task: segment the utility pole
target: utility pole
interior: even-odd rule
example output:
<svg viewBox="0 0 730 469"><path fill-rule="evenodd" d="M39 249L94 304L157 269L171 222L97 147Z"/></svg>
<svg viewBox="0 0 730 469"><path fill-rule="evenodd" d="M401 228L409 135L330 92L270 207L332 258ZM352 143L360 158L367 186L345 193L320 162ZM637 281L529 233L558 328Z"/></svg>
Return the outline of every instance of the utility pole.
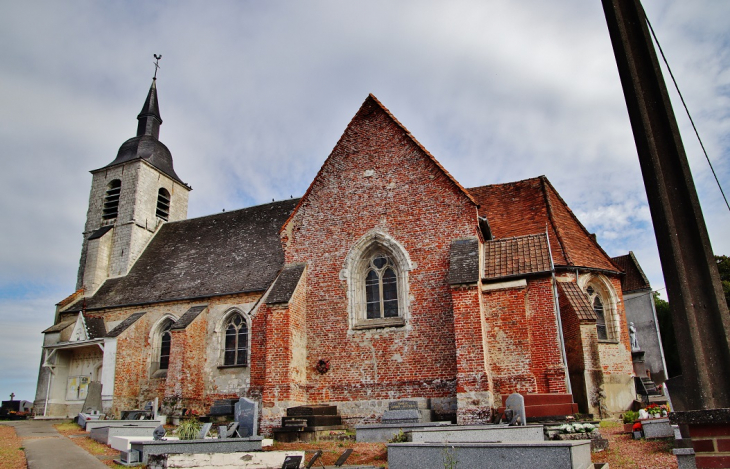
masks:
<svg viewBox="0 0 730 469"><path fill-rule="evenodd" d="M696 191L666 87L648 29L644 11L639 0L602 0L638 153L670 304L675 333L680 352L685 399L690 411L730 408L730 319L712 249Z"/></svg>

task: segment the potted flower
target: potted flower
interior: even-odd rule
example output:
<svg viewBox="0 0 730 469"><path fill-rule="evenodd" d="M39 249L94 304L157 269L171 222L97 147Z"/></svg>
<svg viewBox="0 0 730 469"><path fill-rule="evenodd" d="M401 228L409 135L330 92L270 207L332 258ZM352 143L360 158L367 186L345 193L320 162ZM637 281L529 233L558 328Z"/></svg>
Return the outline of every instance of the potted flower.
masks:
<svg viewBox="0 0 730 469"><path fill-rule="evenodd" d="M665 407L654 403L647 405L646 410L650 416L650 418L661 418L664 410L663 407Z"/></svg>
<svg viewBox="0 0 730 469"><path fill-rule="evenodd" d="M629 410L629 411L624 412L623 416L624 430L625 432L630 433L633 431L633 426L639 416L639 412Z"/></svg>

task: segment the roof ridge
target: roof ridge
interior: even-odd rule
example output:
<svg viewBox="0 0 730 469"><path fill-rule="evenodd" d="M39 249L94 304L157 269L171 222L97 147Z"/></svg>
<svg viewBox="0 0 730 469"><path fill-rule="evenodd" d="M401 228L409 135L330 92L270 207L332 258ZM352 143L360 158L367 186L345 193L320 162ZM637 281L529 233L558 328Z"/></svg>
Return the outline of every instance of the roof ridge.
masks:
<svg viewBox="0 0 730 469"><path fill-rule="evenodd" d="M623 272L613 261L613 260L600 245L592 234L588 231L558 192L545 176L540 176L543 180L566 209L571 217L573 219L588 238L599 250L605 257L611 265L615 268L617 272ZM566 252L566 261L568 256Z"/></svg>
<svg viewBox="0 0 730 469"><path fill-rule="evenodd" d="M541 175L534 177L515 181L507 182L502 183L488 184L481 186L476 186L471 188L465 189L468 191L475 190L488 187L492 187L506 185L512 185L520 183L524 183L530 181L535 181L546 176Z"/></svg>
<svg viewBox="0 0 730 469"><path fill-rule="evenodd" d="M198 220L210 217L219 216L230 213L234 213L265 206L269 205L273 205L286 202L291 201L299 200L301 198L295 198L291 199L283 199L278 201L263 203L258 205L254 205L221 212L198 216L199 217L185 218L187 219L166 222L165 225L173 225L185 222L194 220Z"/></svg>
<svg viewBox="0 0 730 469"><path fill-rule="evenodd" d="M546 183L550 184L545 175L543 175L538 177L546 206L547 216L548 220L552 227L557 239L559 246L568 265L572 263L571 257L565 247L563 237L554 219L552 206L546 190ZM560 199L564 205L566 204Z"/></svg>

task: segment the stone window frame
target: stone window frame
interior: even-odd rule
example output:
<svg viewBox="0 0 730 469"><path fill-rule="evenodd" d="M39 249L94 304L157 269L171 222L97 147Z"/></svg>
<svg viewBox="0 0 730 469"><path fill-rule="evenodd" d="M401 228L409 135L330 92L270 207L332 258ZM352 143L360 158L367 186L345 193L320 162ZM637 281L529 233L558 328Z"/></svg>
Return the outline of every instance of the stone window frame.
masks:
<svg viewBox="0 0 730 469"><path fill-rule="evenodd" d="M224 313L215 330L216 333L220 333L220 339L219 341L220 347L218 364L218 368L242 368L249 367L251 359L252 322L249 314L237 307L229 309ZM245 364L238 364L226 365L225 363L226 341L226 333L228 325L235 315L240 315L246 325L247 331L246 358Z"/></svg>
<svg viewBox="0 0 730 469"><path fill-rule="evenodd" d="M620 329L619 318L617 312L618 297L612 283L604 276L600 274L593 274L584 278L580 289L587 295L590 306L595 309L595 299L598 298L603 307L603 312L606 334L606 338L598 338L598 342L609 343L618 343L620 340ZM599 324L597 322L597 337Z"/></svg>
<svg viewBox="0 0 730 469"><path fill-rule="evenodd" d="M161 318L159 319L151 329L150 334L151 353L150 370L150 379L159 379L166 378L169 365L169 358L168 361L168 368L160 368L160 359L162 343L162 338L165 332L170 333L170 327L179 319L171 314L166 314Z"/></svg>
<svg viewBox="0 0 730 469"><path fill-rule="evenodd" d="M373 230L365 235L353 245L345 259L345 265L340 274L340 279L347 282L348 310L349 326L350 330L362 330L380 328L405 326L410 320L410 302L409 275L414 266L405 248L391 236L379 230ZM367 319L366 314L365 279L370 267L370 261L379 253L384 253L391 259L397 280L398 304L398 317Z"/></svg>

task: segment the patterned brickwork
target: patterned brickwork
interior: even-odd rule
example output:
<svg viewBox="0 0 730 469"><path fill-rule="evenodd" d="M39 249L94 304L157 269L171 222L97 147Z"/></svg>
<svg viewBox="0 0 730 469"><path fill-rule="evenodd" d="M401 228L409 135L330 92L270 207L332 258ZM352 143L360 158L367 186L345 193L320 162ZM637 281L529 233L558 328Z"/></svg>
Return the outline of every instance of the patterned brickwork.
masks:
<svg viewBox="0 0 730 469"><path fill-rule="evenodd" d="M451 239L477 236L476 207L464 192L374 99L368 98L352 121L282 232L286 264L307 263L307 395L310 403L412 397L453 397L453 388L448 385L456 379L456 363L451 296L447 282ZM404 326L362 330L350 329L347 274L343 271L349 251L365 235L373 231L385 233L402 246L415 266L408 274L409 297L398 299L408 304ZM322 376L312 366L320 358L331 362L331 370Z"/></svg>

